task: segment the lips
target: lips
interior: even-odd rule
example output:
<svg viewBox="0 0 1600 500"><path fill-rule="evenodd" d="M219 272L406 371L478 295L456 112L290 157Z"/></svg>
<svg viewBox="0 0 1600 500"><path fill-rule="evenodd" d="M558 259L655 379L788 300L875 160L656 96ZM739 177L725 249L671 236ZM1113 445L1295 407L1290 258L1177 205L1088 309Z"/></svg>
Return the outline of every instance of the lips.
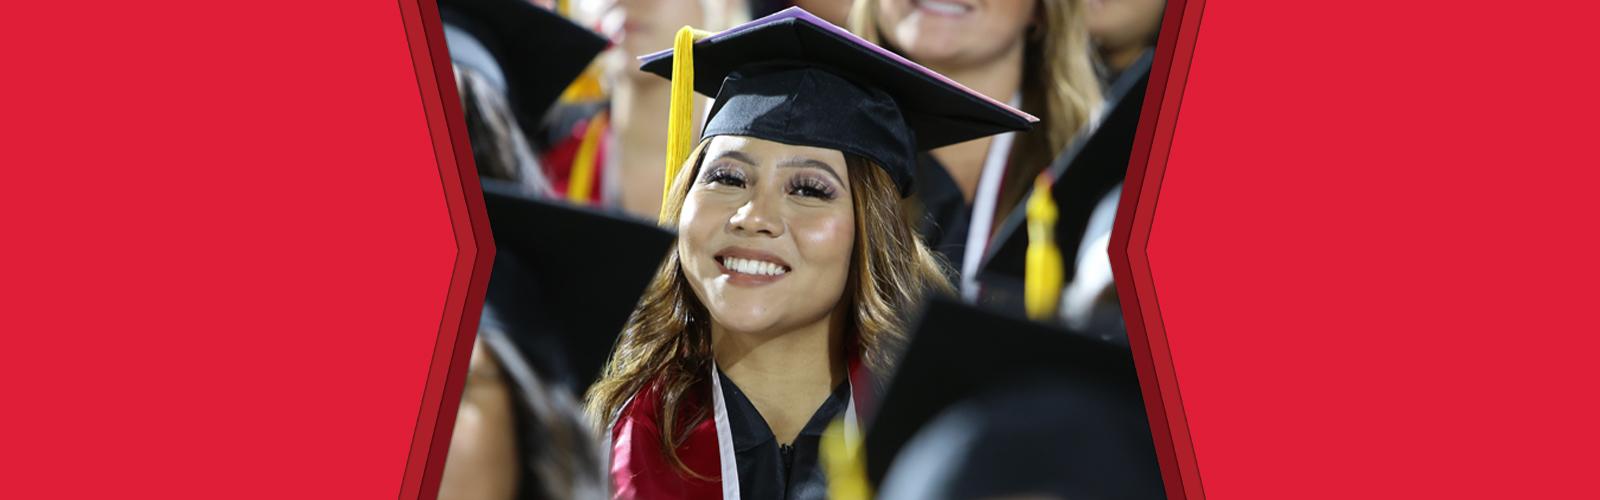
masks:
<svg viewBox="0 0 1600 500"><path fill-rule="evenodd" d="M741 248L728 248L713 256L723 274L729 277L729 282L734 284L757 285L769 283L782 279L792 270L792 266L774 254L757 250Z"/></svg>
<svg viewBox="0 0 1600 500"><path fill-rule="evenodd" d="M913 0L913 4L920 10L933 14L947 16L961 16L971 13L974 8L970 5L958 2L943 0Z"/></svg>

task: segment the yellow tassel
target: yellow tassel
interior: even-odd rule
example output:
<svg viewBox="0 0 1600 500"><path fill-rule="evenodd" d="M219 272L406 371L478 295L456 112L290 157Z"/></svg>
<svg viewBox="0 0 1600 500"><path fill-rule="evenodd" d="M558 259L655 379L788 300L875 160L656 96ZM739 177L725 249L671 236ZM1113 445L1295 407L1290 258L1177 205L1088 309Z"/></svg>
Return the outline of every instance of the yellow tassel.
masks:
<svg viewBox="0 0 1600 500"><path fill-rule="evenodd" d="M842 417L833 422L825 431L821 446L821 459L825 474L828 479L828 499L833 500L867 500L873 497L866 475L864 455L859 443L847 443L844 437L844 421Z"/></svg>
<svg viewBox="0 0 1600 500"><path fill-rule="evenodd" d="M601 70L598 64L592 64L564 90L558 101L562 103L578 103L598 101L604 99L604 90L601 84Z"/></svg>
<svg viewBox="0 0 1600 500"><path fill-rule="evenodd" d="M691 151L691 136L693 125L694 68L693 59L693 45L695 41L710 34L685 25L676 34L674 41L666 163L663 192L659 220L664 222L667 218L666 208L668 195L674 179Z"/></svg>
<svg viewBox="0 0 1600 500"><path fill-rule="evenodd" d="M578 203L585 203L591 198L591 194L594 184L596 165L596 158L600 143L603 138L601 132L605 129L606 121L606 113L599 113L589 122L572 163L570 177L567 192L567 200Z"/></svg>
<svg viewBox="0 0 1600 500"><path fill-rule="evenodd" d="M1036 181L1033 192L1026 209L1029 238L1026 254L1025 283L1025 307L1028 317L1037 320L1047 320L1054 316L1058 307L1063 283L1062 255L1055 242L1054 232L1058 211L1050 192L1050 180L1042 175Z"/></svg>
<svg viewBox="0 0 1600 500"><path fill-rule="evenodd" d="M571 15L570 10L570 0L556 0L556 12L564 17L569 17L569 19Z"/></svg>

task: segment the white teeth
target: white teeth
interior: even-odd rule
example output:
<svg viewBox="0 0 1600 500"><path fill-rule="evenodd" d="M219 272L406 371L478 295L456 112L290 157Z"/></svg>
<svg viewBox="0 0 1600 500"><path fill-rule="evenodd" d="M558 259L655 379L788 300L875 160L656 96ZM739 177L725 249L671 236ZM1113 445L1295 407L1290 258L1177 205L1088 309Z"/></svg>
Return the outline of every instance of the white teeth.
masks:
<svg viewBox="0 0 1600 500"><path fill-rule="evenodd" d="M757 275L773 276L785 274L786 270L782 266L769 262L729 257L724 259L723 263L725 267L732 271L744 274Z"/></svg>
<svg viewBox="0 0 1600 500"><path fill-rule="evenodd" d="M920 0L916 4L926 9L937 13L953 15L959 15L967 13L969 9L964 5L936 0Z"/></svg>

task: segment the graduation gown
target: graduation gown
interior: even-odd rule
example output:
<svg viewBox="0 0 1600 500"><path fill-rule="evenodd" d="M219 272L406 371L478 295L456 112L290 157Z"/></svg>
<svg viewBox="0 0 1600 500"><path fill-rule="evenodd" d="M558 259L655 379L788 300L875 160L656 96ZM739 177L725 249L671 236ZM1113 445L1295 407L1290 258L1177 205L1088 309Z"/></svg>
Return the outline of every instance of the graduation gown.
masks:
<svg viewBox="0 0 1600 500"><path fill-rule="evenodd" d="M814 413L791 447L780 446L763 418L741 390L719 370L712 369L714 378L691 390L680 408L679 415L693 415L705 407L707 416L691 428L688 438L677 448L678 456L690 470L703 477L697 478L682 473L665 458L660 449L660 430L655 423L660 414L660 395L652 383L625 405L610 429L611 458L610 471L616 499L826 499L827 481L819 462L820 441L827 426L840 416L846 419L846 440L859 440L859 417L855 408L857 389L865 390L872 385L852 380L838 386ZM851 379L859 379L860 369L853 369Z"/></svg>
<svg viewBox="0 0 1600 500"><path fill-rule="evenodd" d="M780 445L756 407L730 379L719 371L720 388L724 397L737 465L741 498L749 499L800 500L824 500L827 496L827 482L819 462L820 441L827 426L844 414L850 399L848 382L840 384L815 412L791 445Z"/></svg>
<svg viewBox="0 0 1600 500"><path fill-rule="evenodd" d="M972 209L972 205L966 201L957 183L942 164L930 154L924 152L917 157L917 183L915 195L922 209L922 214L918 226L919 232L930 249L942 255L951 268L952 280L959 282L959 273L964 258Z"/></svg>

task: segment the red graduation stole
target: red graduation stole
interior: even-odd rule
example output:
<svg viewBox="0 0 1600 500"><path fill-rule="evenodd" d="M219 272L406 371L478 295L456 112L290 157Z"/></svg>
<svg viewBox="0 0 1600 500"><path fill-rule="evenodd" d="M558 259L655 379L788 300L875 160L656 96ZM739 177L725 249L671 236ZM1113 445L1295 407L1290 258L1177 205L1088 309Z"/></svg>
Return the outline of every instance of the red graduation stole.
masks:
<svg viewBox="0 0 1600 500"><path fill-rule="evenodd" d="M659 413L660 396L655 384L647 384L621 411L610 429L610 473L614 499L738 499L737 468L732 462L732 443L726 432L726 413L714 407L720 400L720 384L713 378L689 392L696 395L681 403L680 414L695 414L708 402L713 405L705 418L694 424L685 440L677 449L678 456L690 470L708 479L700 479L684 473L670 463L661 451L660 430L656 424ZM872 386L858 359L851 358L849 371L853 405L871 404ZM852 408L858 424L863 421L867 407ZM723 481L724 470L734 475L733 481ZM723 431L719 439L719 412Z"/></svg>

